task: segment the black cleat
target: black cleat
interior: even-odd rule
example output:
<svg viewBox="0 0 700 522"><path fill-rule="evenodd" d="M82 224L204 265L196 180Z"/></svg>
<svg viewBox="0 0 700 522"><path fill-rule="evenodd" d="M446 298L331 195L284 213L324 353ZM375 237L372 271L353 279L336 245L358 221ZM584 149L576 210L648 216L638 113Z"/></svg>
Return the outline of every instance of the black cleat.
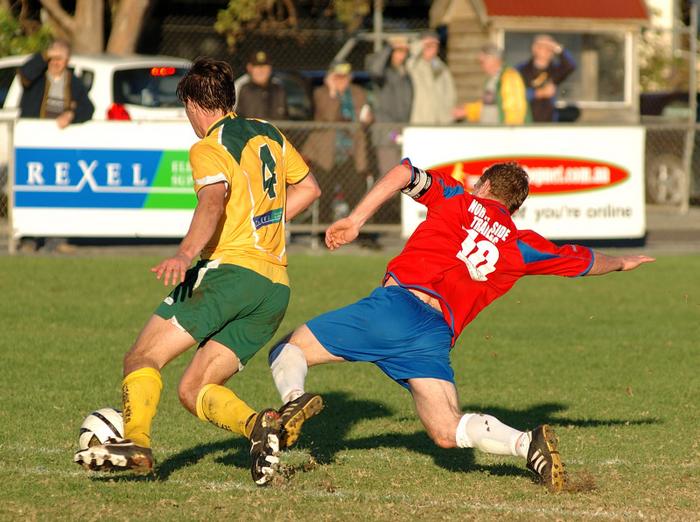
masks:
<svg viewBox="0 0 700 522"><path fill-rule="evenodd" d="M540 482L544 485L552 492L559 492L563 490L565 483L565 474L563 464L557 448L557 439L551 427L545 424L536 428L531 431L531 440L528 452L527 461L527 468L534 472L538 477Z"/></svg>
<svg viewBox="0 0 700 522"><path fill-rule="evenodd" d="M153 469L154 461L151 449L137 445L129 439L117 439L111 438L105 444L93 446L77 452L74 457L74 462L81 465L86 469L97 471L109 471L132 470L138 473L150 473Z"/></svg>
<svg viewBox="0 0 700 522"><path fill-rule="evenodd" d="M278 410L281 419L282 427L282 434L280 442L280 449L289 448L295 444L301 433L301 428L305 421L319 413L323 408L323 401L320 395L308 393L305 393L296 399L288 402Z"/></svg>
<svg viewBox="0 0 700 522"><path fill-rule="evenodd" d="M281 427L281 420L278 412L273 409L267 409L260 412L257 417L250 435L251 446L250 453L252 461L251 466L251 474L255 483L260 486L267 484L273 477L276 472L279 462L279 458Z"/></svg>

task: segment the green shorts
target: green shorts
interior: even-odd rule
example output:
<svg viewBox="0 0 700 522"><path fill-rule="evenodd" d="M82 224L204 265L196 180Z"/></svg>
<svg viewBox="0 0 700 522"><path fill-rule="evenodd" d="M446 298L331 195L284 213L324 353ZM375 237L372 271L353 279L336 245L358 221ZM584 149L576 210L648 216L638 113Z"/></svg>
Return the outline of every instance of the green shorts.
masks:
<svg viewBox="0 0 700 522"><path fill-rule="evenodd" d="M172 319L202 345L211 338L234 351L243 366L272 338L283 318L290 298L289 286L273 282L252 270L231 264L220 264L216 261L203 260L187 271L185 281L177 286L153 312L164 319Z"/></svg>

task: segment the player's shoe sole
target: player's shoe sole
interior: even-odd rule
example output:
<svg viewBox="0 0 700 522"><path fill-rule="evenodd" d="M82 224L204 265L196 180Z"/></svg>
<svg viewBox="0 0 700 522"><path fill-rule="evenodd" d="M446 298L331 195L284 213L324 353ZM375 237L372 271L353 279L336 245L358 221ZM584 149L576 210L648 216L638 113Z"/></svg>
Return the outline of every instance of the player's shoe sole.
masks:
<svg viewBox="0 0 700 522"><path fill-rule="evenodd" d="M251 474L254 482L259 486L263 486L270 482L276 473L279 462L280 441L280 437L282 429L281 424L281 420L278 412L272 409L268 409L260 412L257 417L250 435L251 447L250 451L251 459Z"/></svg>
<svg viewBox="0 0 700 522"><path fill-rule="evenodd" d="M527 468L534 472L542 484L551 492L558 492L562 491L565 485L565 476L564 467L558 449L558 443L556 435L550 426L546 425L542 425L531 431L531 441L527 459Z"/></svg>
<svg viewBox="0 0 700 522"><path fill-rule="evenodd" d="M75 454L73 461L87 469L97 471L109 471L130 470L140 473L150 473L153 469L154 461L151 449L139 446L127 439L113 441L102 445L92 446Z"/></svg>
<svg viewBox="0 0 700 522"><path fill-rule="evenodd" d="M282 424L282 434L280 442L281 449L289 448L295 444L301 433L301 429L305 421L318 414L323 408L323 401L320 395L305 393L296 399L288 402L278 410Z"/></svg>

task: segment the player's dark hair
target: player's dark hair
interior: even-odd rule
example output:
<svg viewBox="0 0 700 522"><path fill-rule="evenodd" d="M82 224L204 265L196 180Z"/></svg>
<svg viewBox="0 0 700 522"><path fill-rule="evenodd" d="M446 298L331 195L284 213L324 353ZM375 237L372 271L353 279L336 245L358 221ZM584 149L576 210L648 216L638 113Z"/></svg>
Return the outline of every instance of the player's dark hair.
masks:
<svg viewBox="0 0 700 522"><path fill-rule="evenodd" d="M179 82L177 88L177 96L184 103L191 101L204 110L213 112L219 110L227 113L232 111L235 105L236 97L234 84L235 80L233 70L227 62L214 60L206 57L202 57L195 60L192 66Z"/></svg>
<svg viewBox="0 0 700 522"><path fill-rule="evenodd" d="M529 192L529 179L527 174L524 169L514 162L495 164L486 169L477 183L477 187L490 180L490 193L505 204L511 214L520 208L527 197Z"/></svg>

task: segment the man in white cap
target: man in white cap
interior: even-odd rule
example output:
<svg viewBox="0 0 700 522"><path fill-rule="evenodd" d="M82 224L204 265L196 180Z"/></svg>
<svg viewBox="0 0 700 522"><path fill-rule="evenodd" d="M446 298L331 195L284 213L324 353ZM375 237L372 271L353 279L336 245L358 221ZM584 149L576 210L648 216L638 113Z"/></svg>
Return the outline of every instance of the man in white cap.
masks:
<svg viewBox="0 0 700 522"><path fill-rule="evenodd" d="M409 60L408 65L413 85L413 102L410 123L427 124L448 124L453 122L452 110L456 101L456 92L452 75L447 66L438 56L440 44L438 34L432 30L424 33L419 41L412 47L413 55Z"/></svg>

